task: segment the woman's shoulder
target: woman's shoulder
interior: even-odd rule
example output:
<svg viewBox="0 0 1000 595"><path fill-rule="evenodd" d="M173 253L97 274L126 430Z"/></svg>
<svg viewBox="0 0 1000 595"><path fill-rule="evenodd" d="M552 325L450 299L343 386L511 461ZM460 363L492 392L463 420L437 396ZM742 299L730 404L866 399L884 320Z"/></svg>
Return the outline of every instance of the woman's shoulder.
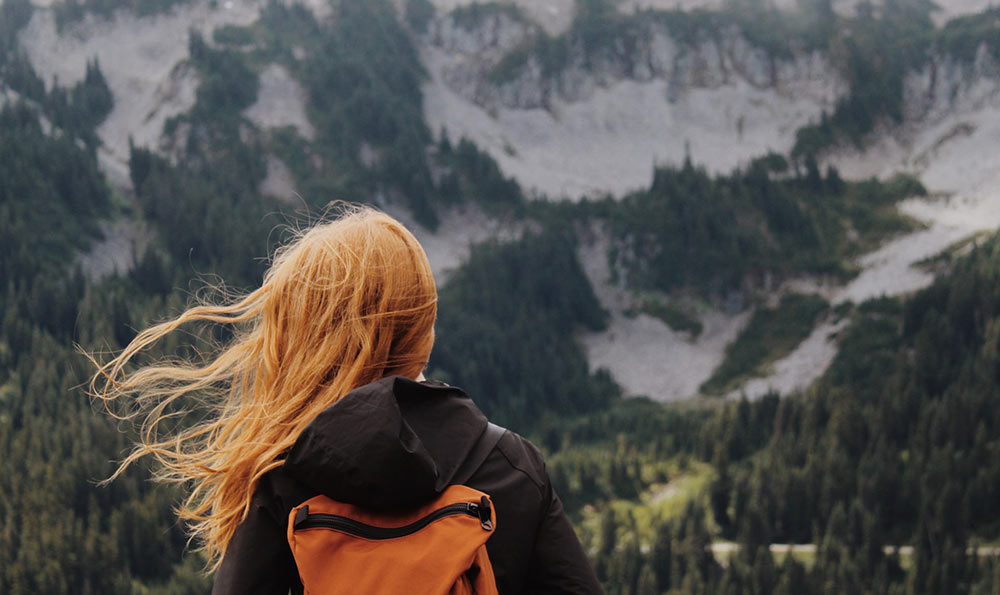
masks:
<svg viewBox="0 0 1000 595"><path fill-rule="evenodd" d="M318 492L297 480L287 473L283 467L278 467L264 474L256 487L250 506L261 509L277 523L284 526L292 509L299 504L315 496Z"/></svg>
<svg viewBox="0 0 1000 595"><path fill-rule="evenodd" d="M541 490L546 489L549 483L543 455L539 449L529 440L513 431L508 429L498 443L496 449L512 468L525 476Z"/></svg>

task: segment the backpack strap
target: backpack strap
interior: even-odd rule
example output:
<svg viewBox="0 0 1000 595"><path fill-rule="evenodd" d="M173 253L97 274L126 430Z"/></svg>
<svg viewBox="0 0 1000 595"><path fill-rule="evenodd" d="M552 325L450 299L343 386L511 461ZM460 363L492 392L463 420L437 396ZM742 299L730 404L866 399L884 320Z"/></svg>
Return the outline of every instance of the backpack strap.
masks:
<svg viewBox="0 0 1000 595"><path fill-rule="evenodd" d="M451 484L456 485L465 484L480 467L505 433L506 429L489 421L486 429L453 476Z"/></svg>

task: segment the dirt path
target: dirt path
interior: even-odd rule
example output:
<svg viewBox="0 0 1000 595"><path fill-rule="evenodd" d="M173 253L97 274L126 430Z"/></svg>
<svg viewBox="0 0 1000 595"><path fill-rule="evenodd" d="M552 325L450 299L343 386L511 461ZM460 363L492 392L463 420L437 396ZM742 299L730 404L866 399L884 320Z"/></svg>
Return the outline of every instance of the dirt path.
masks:
<svg viewBox="0 0 1000 595"><path fill-rule="evenodd" d="M815 555L818 550L817 544L770 544L769 548L772 554L796 554ZM734 542L714 542L708 547L717 558L727 558L739 551L741 545ZM886 556L895 553L905 557L912 556L914 552L914 547L909 545L887 545L882 548ZM980 546L966 550L970 554L974 552L979 556L1000 556L1000 547L994 546Z"/></svg>

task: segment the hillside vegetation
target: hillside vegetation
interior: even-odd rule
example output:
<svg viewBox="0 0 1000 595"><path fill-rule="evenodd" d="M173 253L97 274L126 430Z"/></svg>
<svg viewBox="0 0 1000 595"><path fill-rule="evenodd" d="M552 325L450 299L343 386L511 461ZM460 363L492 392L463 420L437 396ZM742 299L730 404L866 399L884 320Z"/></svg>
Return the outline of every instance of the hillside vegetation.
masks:
<svg viewBox="0 0 1000 595"><path fill-rule="evenodd" d="M839 338L840 354L823 379L803 394L736 402L709 400L668 406L648 399L623 399L609 374L589 367L576 333L603 328L607 319L576 258L579 230L596 222L611 232L613 266L626 287L647 296L689 292L712 299L733 291L751 297L771 279L802 275L851 276L850 258L913 226L893 209L898 200L924 191L916 179L902 177L884 182L842 180L835 169L821 169L811 154L770 155L727 175L712 176L691 163L658 169L649 188L621 199L531 204L488 156L467 139L432 138L420 112L422 69L408 28L426 24L426 8L414 2L404 25L386 1L342 3L336 19L320 23L303 7L270 3L256 25L189 37L190 64L199 74L195 105L164 127L168 156L155 147L133 146L129 165L135 197L112 193L98 167L96 128L115 102L95 61L74 88L46 87L18 47L16 36L33 11L25 0L7 0L0 8L0 86L16 94L0 111L0 491L0 593L205 593L209 583L171 510L179 493L150 482L147 468L133 468L107 487L94 484L110 474L135 432L92 407L80 389L91 368L73 345L107 356L152 322L179 312L206 283L238 291L255 287L286 228L319 218L331 198L407 204L422 223L432 227L444 211L466 201L524 223L520 239L481 244L441 288L438 340L429 373L467 389L494 419L534 439L547 453L552 477L609 593L640 595L670 593L995 593L1000 587L1000 563L968 548L1000 541L1000 519L994 507L1000 482L1000 422L994 402L1000 375L1000 238L989 238L949 264L937 284L905 300L885 299L857 305ZM303 84L317 138L305 140L292 129L261 130L241 114L257 98L259 70L277 60ZM73 263L101 235L101 223L124 215L149 223L153 239L132 270L89 280ZM268 153L287 161L310 213L297 213L261 191ZM223 329L192 328L154 348L149 355L198 359L227 334ZM600 47L621 32L600 27L603 3L590 1L569 34ZM937 33L958 56L991 31L972 21L957 21ZM747 332L786 342L799 338L802 329L781 327L764 311ZM918 2L891 3L869 26L892 40L891 10L927 12ZM815 543L815 557L774 559L768 543ZM801 319L819 316L825 304L801 295L785 304ZM732 349L748 368L767 364L756 348L736 343ZM722 538L738 543L738 551L723 565L708 547ZM810 35L841 40L849 20ZM724 18L751 26L736 8ZM912 545L910 556L884 548ZM720 368L721 386L734 376Z"/></svg>
<svg viewBox="0 0 1000 595"><path fill-rule="evenodd" d="M845 183L833 167L823 176L813 160L789 177L785 158L774 155L754 161L746 170L714 178L686 162L681 169L657 168L649 190L599 204L596 208L611 230L613 244L609 258L631 288L666 291L693 288L710 295L762 286L765 275L778 279L808 273L848 279L854 272L851 259L891 235L913 229L913 224L895 213L894 206L899 200L926 192L917 180L903 176L884 184L874 180L858 183Z"/></svg>
<svg viewBox="0 0 1000 595"><path fill-rule="evenodd" d="M993 237L979 245L931 287L906 300L882 299L860 304L855 321L840 335L840 352L831 369L805 394L731 403L715 408L668 409L641 401L617 404L608 412L566 427L552 470L572 511L585 502L603 510L599 532L584 535L597 553L596 562L609 593L990 593L999 586L996 554L978 555L975 546L997 542L1000 524L993 505L1000 474L996 456L1000 422L995 405L1000 366L1000 237ZM619 498L636 500L663 482L667 461L689 457L710 463L715 476L705 491L692 493L687 507L658 517L651 528L636 522L636 511L611 505ZM790 555L778 564L767 545L773 543L814 543L816 556L807 562ZM720 538L737 542L741 547L725 566L704 551L707 545ZM899 545L913 545L912 554L892 553Z"/></svg>

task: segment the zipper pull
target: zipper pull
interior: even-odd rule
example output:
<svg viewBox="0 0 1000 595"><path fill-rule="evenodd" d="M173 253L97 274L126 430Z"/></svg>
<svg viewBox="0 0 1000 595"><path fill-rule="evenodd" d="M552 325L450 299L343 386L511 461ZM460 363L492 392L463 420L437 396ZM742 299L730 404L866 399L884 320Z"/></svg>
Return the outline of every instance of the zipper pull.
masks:
<svg viewBox="0 0 1000 595"><path fill-rule="evenodd" d="M482 496L478 509L478 515L483 529L488 531L493 529L493 524L491 518L491 506L487 496Z"/></svg>
<svg viewBox="0 0 1000 595"><path fill-rule="evenodd" d="M309 509L308 505L301 507L296 513L295 518L293 524L293 528L296 529L300 527L302 523L304 523L309 515Z"/></svg>

